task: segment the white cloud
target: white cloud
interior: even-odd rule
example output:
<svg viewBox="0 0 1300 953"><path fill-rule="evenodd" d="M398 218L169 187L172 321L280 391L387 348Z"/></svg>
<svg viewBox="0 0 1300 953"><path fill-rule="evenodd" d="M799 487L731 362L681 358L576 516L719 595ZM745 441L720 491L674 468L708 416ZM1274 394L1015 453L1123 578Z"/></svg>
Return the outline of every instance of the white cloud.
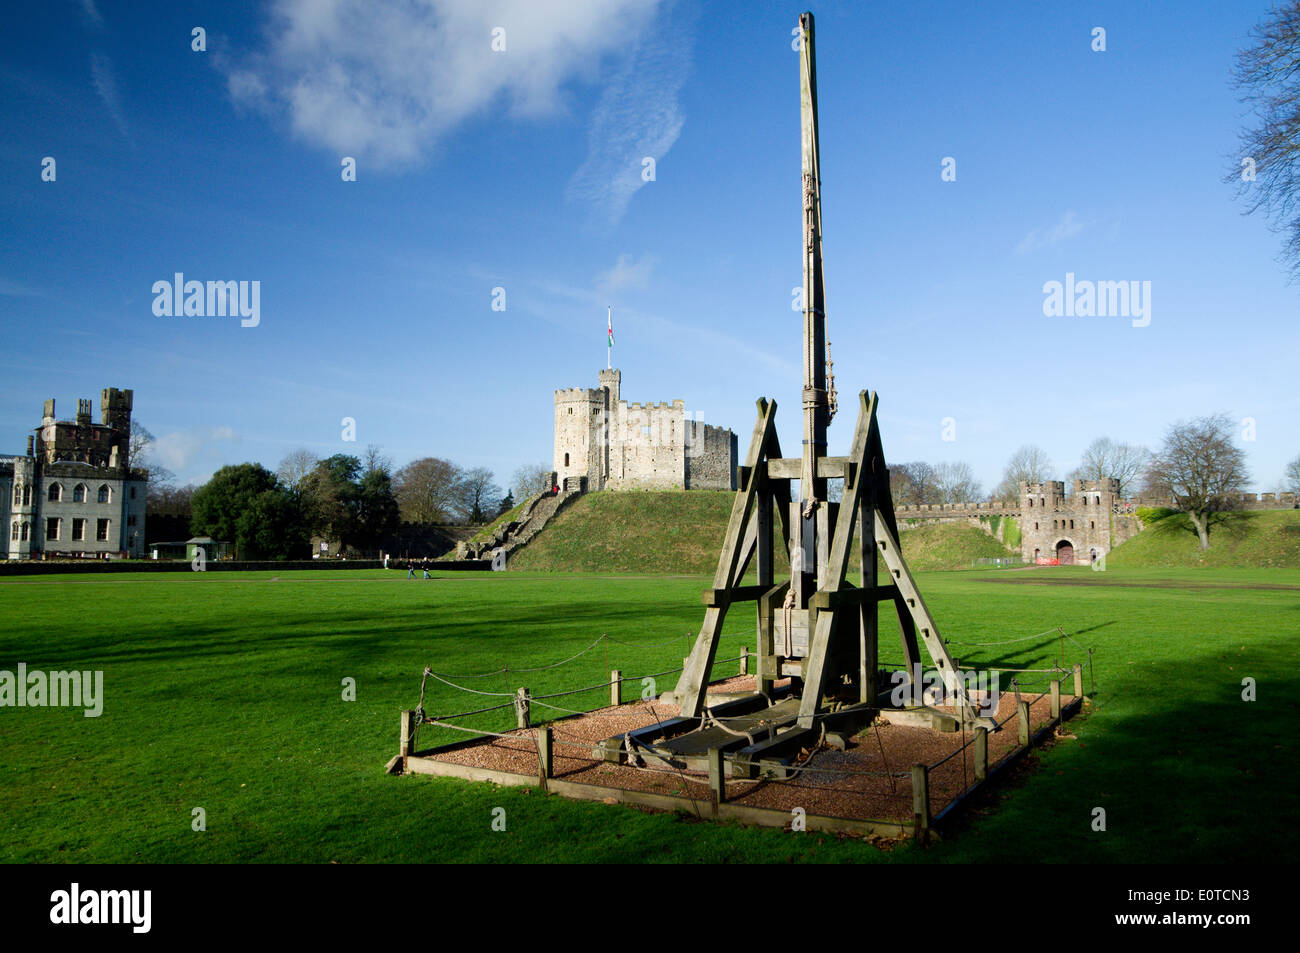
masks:
<svg viewBox="0 0 1300 953"><path fill-rule="evenodd" d="M537 0L396 0L278 0L267 29L267 48L236 63L220 61L232 99L287 118L291 129L307 142L381 166L416 163L462 120L493 110L517 116L541 117L563 110L562 85L574 79L594 80L602 59L638 49L639 38L657 10L660 0L573 0L542 3ZM504 28L505 51L492 50L493 29Z"/></svg>
<svg viewBox="0 0 1300 953"><path fill-rule="evenodd" d="M647 255L637 260L626 254L620 254L614 266L599 275L597 282L597 289L608 298L624 290L634 289L638 290L646 288L656 260Z"/></svg>
<svg viewBox="0 0 1300 953"><path fill-rule="evenodd" d="M185 430L171 432L156 438L151 448L151 454L168 469L182 474L202 459L209 459L218 453L218 448L212 445L221 441L239 441L230 426L220 426L206 431Z"/></svg>
<svg viewBox="0 0 1300 953"><path fill-rule="evenodd" d="M675 15L658 29L647 35L606 84L589 130L587 157L568 185L569 199L588 206L593 215L614 225L623 215L633 195L648 183L643 160L653 158L656 164L654 182L658 180L657 164L676 142L685 121L677 98L690 67L689 25Z"/></svg>
<svg viewBox="0 0 1300 953"><path fill-rule="evenodd" d="M91 67L93 82L96 90L107 109L111 118L123 136L129 140L131 139L126 123L121 101L111 61L106 56L96 53L91 56Z"/></svg>
<svg viewBox="0 0 1300 953"><path fill-rule="evenodd" d="M1067 210L1054 226L1032 230L1015 248L1016 255L1024 255L1039 248L1053 246L1076 236L1089 224L1077 221L1073 210Z"/></svg>

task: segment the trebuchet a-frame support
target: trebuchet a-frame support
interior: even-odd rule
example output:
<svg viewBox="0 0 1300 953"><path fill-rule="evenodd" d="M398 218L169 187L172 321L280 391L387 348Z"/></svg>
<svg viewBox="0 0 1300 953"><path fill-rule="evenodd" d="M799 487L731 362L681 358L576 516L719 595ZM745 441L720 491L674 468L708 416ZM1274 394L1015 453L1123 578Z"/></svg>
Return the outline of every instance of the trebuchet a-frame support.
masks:
<svg viewBox="0 0 1300 953"><path fill-rule="evenodd" d="M955 699L962 722L981 720L901 552L877 417L878 395L861 392L852 445L847 457L827 456L827 428L836 406L826 330L822 261L819 142L813 16L808 12L799 17L804 277L803 356L803 455L783 458L775 426L776 402L762 398L744 464L738 468L736 493L713 584L704 594L705 618L673 694L681 716L604 742L606 757L621 758L635 748L660 757L700 758L710 749L730 750L732 771L763 762L774 763L816 741L822 731L867 723L879 709L878 624L880 603L891 601L897 612L909 679L915 679L922 643L949 694ZM707 692L724 622L733 604L757 602L757 691L710 706ZM788 580L775 582L776 525L791 566ZM861 571L857 586L847 579L853 541L859 540ZM841 500L829 500L828 480L843 480ZM889 572L886 583L877 581L881 564ZM744 583L752 565L756 581Z"/></svg>

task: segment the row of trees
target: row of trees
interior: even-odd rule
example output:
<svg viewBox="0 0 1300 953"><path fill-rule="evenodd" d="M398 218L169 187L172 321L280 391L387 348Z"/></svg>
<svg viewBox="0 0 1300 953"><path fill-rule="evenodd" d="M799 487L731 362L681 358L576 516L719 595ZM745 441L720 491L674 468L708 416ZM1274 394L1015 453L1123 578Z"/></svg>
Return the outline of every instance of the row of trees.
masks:
<svg viewBox="0 0 1300 953"><path fill-rule="evenodd" d="M541 465L522 466L514 473L514 487L503 494L487 468L463 468L449 461L431 457L418 459L395 471L391 459L373 444L359 457L340 453L323 459L303 448L287 455L273 473L256 462L223 467L202 487L178 487L169 482L170 473L148 458L152 437L142 428L135 458L151 470L149 517L188 522L188 532L234 542L238 559L304 558L313 537L338 543L343 550L375 551L394 535L400 524L476 524L487 522L515 506L516 493L525 498L550 488L550 470Z"/></svg>

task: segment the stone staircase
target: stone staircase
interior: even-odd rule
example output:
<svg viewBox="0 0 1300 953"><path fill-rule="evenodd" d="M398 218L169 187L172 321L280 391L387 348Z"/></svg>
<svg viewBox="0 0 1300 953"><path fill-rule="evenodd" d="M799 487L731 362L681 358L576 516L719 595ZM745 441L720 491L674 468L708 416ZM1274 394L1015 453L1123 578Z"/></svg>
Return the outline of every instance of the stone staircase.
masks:
<svg viewBox="0 0 1300 953"><path fill-rule="evenodd" d="M503 549L508 559L512 553L525 546L544 528L551 518L571 501L583 493L580 489L565 489L558 493L546 493L530 498L517 519L504 524L485 540L459 543L457 547L457 558L491 560L496 549Z"/></svg>

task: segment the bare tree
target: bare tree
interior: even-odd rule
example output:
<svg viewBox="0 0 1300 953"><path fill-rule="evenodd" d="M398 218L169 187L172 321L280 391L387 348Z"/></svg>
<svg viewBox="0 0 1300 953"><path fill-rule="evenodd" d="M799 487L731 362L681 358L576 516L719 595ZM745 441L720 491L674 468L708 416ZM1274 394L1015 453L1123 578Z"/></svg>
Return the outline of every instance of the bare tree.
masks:
<svg viewBox="0 0 1300 953"><path fill-rule="evenodd" d="M923 461L916 461L892 465L889 469L891 494L895 506L929 504L940 502L935 481L935 468Z"/></svg>
<svg viewBox="0 0 1300 953"><path fill-rule="evenodd" d="M284 457L277 468L276 475L286 487L296 490L300 489L303 479L314 470L320 461L318 456L305 448L301 448L291 452Z"/></svg>
<svg viewBox="0 0 1300 953"><path fill-rule="evenodd" d="M1117 444L1108 438L1102 437L1093 441L1085 451L1078 467L1071 474L1072 478L1090 480L1113 478L1120 482L1119 495L1124 497L1130 494L1138 477L1145 471L1151 453L1145 446L1126 444Z"/></svg>
<svg viewBox="0 0 1300 953"><path fill-rule="evenodd" d="M1171 427L1161 448L1152 458L1147 471L1147 486L1154 492L1172 497L1179 509L1187 513L1198 536L1202 550L1208 550L1210 526L1223 521L1227 512L1235 507L1242 488L1249 479L1244 452L1233 444L1234 423L1225 413L1177 423Z"/></svg>
<svg viewBox="0 0 1300 953"><path fill-rule="evenodd" d="M372 443L367 446L362 458L363 474L367 476L376 473L391 477L393 472L393 463L392 458L382 453L381 446Z"/></svg>
<svg viewBox="0 0 1300 953"><path fill-rule="evenodd" d="M964 462L942 462L934 468L934 483L939 503L964 503L977 501L981 492L981 487L970 466Z"/></svg>
<svg viewBox="0 0 1300 953"><path fill-rule="evenodd" d="M477 467L464 472L460 484L461 497L459 507L470 523L482 523L487 517L490 511L494 511L502 493L501 488L494 483L494 473L487 468Z"/></svg>
<svg viewBox="0 0 1300 953"><path fill-rule="evenodd" d="M1300 137L1295 133L1300 126L1300 0L1292 0L1274 7L1266 20L1252 31L1253 46L1239 52L1232 78L1243 102L1252 108L1254 126L1240 133L1240 156L1236 156L1224 180L1237 185L1239 196L1246 200L1248 214L1262 210L1272 229L1285 235L1281 260L1288 262L1292 279L1300 278Z"/></svg>
<svg viewBox="0 0 1300 953"><path fill-rule="evenodd" d="M550 480L551 468L545 464L524 464L514 471L511 481L515 499L521 502L540 493L549 492L552 488Z"/></svg>
<svg viewBox="0 0 1300 953"><path fill-rule="evenodd" d="M1285 469L1283 485L1285 491L1300 493L1300 456L1298 456L1288 463Z"/></svg>
<svg viewBox="0 0 1300 953"><path fill-rule="evenodd" d="M398 501L402 521L420 523L446 523L461 515L463 470L450 461L429 457L413 461L398 471L393 478L394 493Z"/></svg>
<svg viewBox="0 0 1300 953"><path fill-rule="evenodd" d="M1008 500L1019 499L1019 482L1034 483L1042 483L1054 478L1054 470L1047 453L1035 445L1023 445L1011 456L1005 468L1002 480L993 491L993 499Z"/></svg>
<svg viewBox="0 0 1300 953"><path fill-rule="evenodd" d="M175 478L175 474L159 463L153 451L156 442L153 434L137 420L132 420L128 446L128 455L130 467L146 469L149 475L148 479L150 495L154 494L160 487L172 484Z"/></svg>

